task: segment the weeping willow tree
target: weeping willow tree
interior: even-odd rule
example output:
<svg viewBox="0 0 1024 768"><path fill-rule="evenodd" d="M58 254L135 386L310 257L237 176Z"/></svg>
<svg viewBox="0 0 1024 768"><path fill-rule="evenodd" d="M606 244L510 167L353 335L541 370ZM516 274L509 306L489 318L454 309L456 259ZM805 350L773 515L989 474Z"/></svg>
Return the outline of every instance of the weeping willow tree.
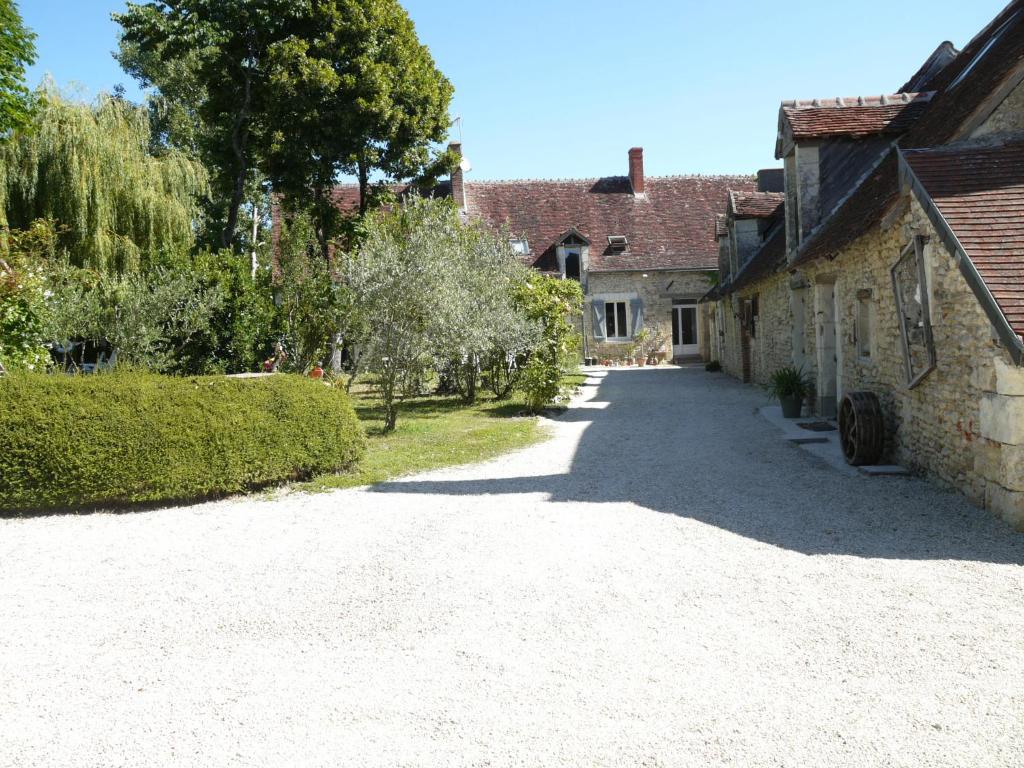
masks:
<svg viewBox="0 0 1024 768"><path fill-rule="evenodd" d="M31 125L0 147L0 226L21 230L40 218L52 220L60 227L62 243L74 265L109 272L129 272L144 269L193 245L199 199L207 194L208 178L203 166L174 150L155 155L150 152L150 125L148 111L117 97L102 96L92 105L63 98L51 85L40 91L40 103Z"/></svg>

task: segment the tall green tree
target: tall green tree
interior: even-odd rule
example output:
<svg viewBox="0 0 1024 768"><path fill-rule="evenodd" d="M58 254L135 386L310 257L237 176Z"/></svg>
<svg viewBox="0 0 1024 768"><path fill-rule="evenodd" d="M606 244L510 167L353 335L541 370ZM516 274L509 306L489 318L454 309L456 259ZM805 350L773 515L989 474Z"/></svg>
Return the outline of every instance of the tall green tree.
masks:
<svg viewBox="0 0 1024 768"><path fill-rule="evenodd" d="M30 118L32 101L30 92L25 83L25 68L35 62L35 35L24 26L16 3L12 0L0 0L0 137L7 137L14 130L26 124Z"/></svg>
<svg viewBox="0 0 1024 768"><path fill-rule="evenodd" d="M52 220L60 226L60 244L69 254L73 264L105 271L126 272L146 267L192 246L198 199L207 192L207 175L200 164L173 150L156 157L150 151L150 125L146 111L119 98L103 96L92 106L64 99L51 85L41 92L31 125L0 146L0 227L26 229L39 219Z"/></svg>
<svg viewBox="0 0 1024 768"><path fill-rule="evenodd" d="M413 22L397 0L167 0L140 5L130 4L127 11L114 17L123 27L118 60L142 85L156 89L150 105L162 140L173 146L199 151L215 175L214 189L226 200L222 244L234 243L247 178L255 165L297 209L312 210L323 250L341 226L329 191L343 172L360 178L360 210L365 212L372 198L371 180L421 180L425 184L449 167L450 157L433 149L445 136L453 87L437 68L427 48L418 40Z"/></svg>
<svg viewBox="0 0 1024 768"><path fill-rule="evenodd" d="M159 0L142 5L129 3L126 12L112 17L123 27L117 57L123 67L145 87L156 88L152 110L164 132L161 138L171 147L198 152L212 172L218 218L222 218L219 242L224 248L236 245L241 208L265 126L268 101L280 95L272 93L267 61L271 46L287 39L294 12L310 6L313 0Z"/></svg>
<svg viewBox="0 0 1024 768"><path fill-rule="evenodd" d="M315 211L323 218L332 212L328 193L339 172L354 175L359 179L360 212L366 212L371 200L371 179L375 176L388 180L424 179L428 182L449 168L451 158L433 149L447 134L453 86L438 69L427 47L419 41L413 22L397 0L330 0L310 6L309 12L295 17L295 35L272 49L271 69L276 91L289 96L272 101L270 142L267 148L268 173L276 188L294 200L311 191Z"/></svg>

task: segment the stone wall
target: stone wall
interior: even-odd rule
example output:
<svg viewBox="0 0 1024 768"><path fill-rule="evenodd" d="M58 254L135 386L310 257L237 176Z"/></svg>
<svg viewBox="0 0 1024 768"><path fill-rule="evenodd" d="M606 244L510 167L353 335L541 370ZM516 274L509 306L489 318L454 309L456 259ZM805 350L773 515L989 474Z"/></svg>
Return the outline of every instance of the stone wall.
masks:
<svg viewBox="0 0 1024 768"><path fill-rule="evenodd" d="M997 134L1012 133L1024 131L1024 85L1018 85L989 117L971 136L979 137Z"/></svg>
<svg viewBox="0 0 1024 768"><path fill-rule="evenodd" d="M981 441L975 455L975 470L988 481L986 487L985 506L1024 531L1024 370L997 359L993 367L980 369L975 375L985 392L981 403L980 424Z"/></svg>
<svg viewBox="0 0 1024 768"><path fill-rule="evenodd" d="M751 341L751 370L753 383L764 386L769 383L772 375L778 369L792 364L792 338L790 334L773 332L769 329L790 328L792 321L787 274L772 276L741 291L741 299L748 300L758 297L759 315L755 330L755 336Z"/></svg>
<svg viewBox="0 0 1024 768"><path fill-rule="evenodd" d="M733 295L728 295L715 305L719 314L720 322L719 332L721 339L722 352L720 362L724 371L735 378L743 380L741 346L742 332L738 306L733 300Z"/></svg>
<svg viewBox="0 0 1024 768"><path fill-rule="evenodd" d="M585 319L585 337L589 356L601 358L620 359L626 356L633 340L609 341L596 339L594 335L592 302L606 296L630 296L638 298L643 302L644 326L660 331L666 340L665 349L668 359L672 357L672 309L674 301L687 301L695 304L712 286L711 273L702 271L640 271L634 272L607 272L589 273L586 278ZM697 335L698 341L703 337L703 327L699 327ZM630 333L634 335L639 329L631 328ZM701 319L701 313L698 308L697 316Z"/></svg>
<svg viewBox="0 0 1024 768"><path fill-rule="evenodd" d="M834 283L837 309L837 387L840 398L847 391L866 389L879 394L887 423L887 457L964 492L970 498L1010 517L1009 502L998 489L1005 489L993 464L1001 466L1002 456L991 435L1003 445L1019 438L1024 444L1024 426L1021 435L995 432L995 411L1018 408L995 389L997 366L1009 366L1009 356L996 342L991 324L960 272L950 252L942 244L917 200L904 199L896 214L889 217L889 226L874 230L843 251L834 261L814 263L802 271L812 287ZM930 315L936 351L936 367L913 389L909 390L890 270L917 234L931 237L924 250L930 300ZM860 354L856 332L858 303L866 298L870 301L873 331L868 355ZM808 359L814 364L820 319L808 311L805 329ZM1011 463L1015 452L1006 451Z"/></svg>
<svg viewBox="0 0 1024 768"><path fill-rule="evenodd" d="M787 273L774 275L744 288L736 296L740 302L751 300L756 296L758 300L759 314L754 337L750 339L751 353L751 382L765 387L769 383L772 373L782 367L792 365L792 335L783 331L791 327L792 321ZM739 315L739 306L730 295L720 303L725 316L722 363L723 369L731 375L742 380L743 376L742 345L743 331Z"/></svg>

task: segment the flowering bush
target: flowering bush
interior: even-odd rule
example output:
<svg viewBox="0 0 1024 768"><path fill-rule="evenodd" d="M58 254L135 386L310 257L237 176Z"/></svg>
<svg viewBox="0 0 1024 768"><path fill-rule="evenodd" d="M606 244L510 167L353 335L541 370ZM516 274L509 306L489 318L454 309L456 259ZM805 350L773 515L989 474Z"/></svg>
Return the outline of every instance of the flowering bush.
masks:
<svg viewBox="0 0 1024 768"><path fill-rule="evenodd" d="M7 370L46 368L50 356L44 345L47 340L46 335L47 301L52 294L47 288L45 277L45 259L52 251L56 236L54 227L46 222L36 222L29 230L4 232L7 249L6 254L0 253L0 367Z"/></svg>

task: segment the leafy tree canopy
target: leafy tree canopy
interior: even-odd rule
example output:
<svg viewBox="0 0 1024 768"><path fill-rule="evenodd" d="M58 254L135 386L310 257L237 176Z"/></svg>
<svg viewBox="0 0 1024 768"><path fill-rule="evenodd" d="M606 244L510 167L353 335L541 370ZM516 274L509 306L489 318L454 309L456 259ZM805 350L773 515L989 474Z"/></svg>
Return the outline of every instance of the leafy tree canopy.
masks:
<svg viewBox="0 0 1024 768"><path fill-rule="evenodd" d="M438 174L446 170L448 158L432 149L446 134L452 86L438 70L427 48L419 42L412 22L397 0L169 0L129 6L127 11L114 17L123 28L118 59L143 86L157 89L151 105L161 142L200 153L215 174L214 187L224 201L223 245L233 243L247 176L257 166L300 208L313 207L323 245L337 232L328 192L340 173L356 173L362 182L361 209L365 210L370 199L370 178L375 174L402 180Z"/></svg>
<svg viewBox="0 0 1024 768"><path fill-rule="evenodd" d="M13 0L0 0L0 137L6 137L14 130L26 124L31 116L31 95L25 84L25 68L35 62L35 35L25 27L16 4Z"/></svg>
<svg viewBox="0 0 1024 768"><path fill-rule="evenodd" d="M75 265L107 271L122 272L143 268L192 246L198 198L207 192L207 175L200 164L173 150L158 157L150 153L150 129L147 111L118 98L103 95L93 106L64 99L53 86L43 86L31 124L0 147L0 226L23 229L40 219L55 221L60 226L60 243Z"/></svg>

